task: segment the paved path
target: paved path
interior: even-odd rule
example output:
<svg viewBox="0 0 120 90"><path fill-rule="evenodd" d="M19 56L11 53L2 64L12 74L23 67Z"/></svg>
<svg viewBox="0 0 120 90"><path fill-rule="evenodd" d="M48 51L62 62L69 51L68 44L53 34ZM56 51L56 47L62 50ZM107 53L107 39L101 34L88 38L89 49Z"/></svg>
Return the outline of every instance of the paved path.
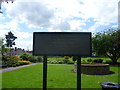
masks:
<svg viewBox="0 0 120 90"><path fill-rule="evenodd" d="M2 73L14 70L26 67L38 64L41 64L39 63L32 63L34 64L24 65L24 66L12 67L1 69L0 68L0 73Z"/></svg>

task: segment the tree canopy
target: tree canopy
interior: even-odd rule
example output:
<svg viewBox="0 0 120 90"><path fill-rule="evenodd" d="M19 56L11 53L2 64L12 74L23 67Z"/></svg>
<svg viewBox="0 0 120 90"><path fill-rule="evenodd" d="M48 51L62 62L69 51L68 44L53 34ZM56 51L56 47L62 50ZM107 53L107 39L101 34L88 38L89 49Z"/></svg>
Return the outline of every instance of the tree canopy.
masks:
<svg viewBox="0 0 120 90"><path fill-rule="evenodd" d="M13 33L11 31L7 33L9 34L7 35L5 35L6 41L6 46L8 47L12 47L14 44L15 46L15 44L14 40L18 38L16 37L15 37Z"/></svg>
<svg viewBox="0 0 120 90"><path fill-rule="evenodd" d="M5 47L4 42L3 44L4 39L0 37L0 52L2 55L3 57L4 53L7 53L5 52L9 51L9 49Z"/></svg>
<svg viewBox="0 0 120 90"><path fill-rule="evenodd" d="M15 37L13 33L11 31L7 33L9 34L7 35L5 35L6 42L6 46L9 48L10 48L14 45L15 45L15 44L14 40L18 38L16 37ZM10 50L10 57L11 55L11 49Z"/></svg>
<svg viewBox="0 0 120 90"><path fill-rule="evenodd" d="M98 55L101 55L106 56L110 58L112 58L110 59L114 62L112 63L117 63L118 58L120 58L120 29L110 29L106 31L101 33L97 33L93 36L92 40L93 48L93 52Z"/></svg>

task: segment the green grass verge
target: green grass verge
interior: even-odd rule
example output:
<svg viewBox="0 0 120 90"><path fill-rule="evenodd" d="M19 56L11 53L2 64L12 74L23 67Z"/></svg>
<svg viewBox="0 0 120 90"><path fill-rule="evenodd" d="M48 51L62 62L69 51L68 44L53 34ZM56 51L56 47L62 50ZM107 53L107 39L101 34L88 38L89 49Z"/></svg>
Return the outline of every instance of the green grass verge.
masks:
<svg viewBox="0 0 120 90"><path fill-rule="evenodd" d="M37 64L39 65L35 65L27 67L12 71L3 73L2 76L2 87L5 88L42 88L42 64ZM48 65L48 82L47 87L50 88L76 88L76 73L74 73L70 70L72 70L74 66L72 65L54 65L50 64L52 65ZM106 75L89 75L81 74L81 82L82 88L101 88L99 83L102 82L120 82L118 79L118 69L120 69L120 67L110 67L111 71L114 71L115 73L116 74Z"/></svg>

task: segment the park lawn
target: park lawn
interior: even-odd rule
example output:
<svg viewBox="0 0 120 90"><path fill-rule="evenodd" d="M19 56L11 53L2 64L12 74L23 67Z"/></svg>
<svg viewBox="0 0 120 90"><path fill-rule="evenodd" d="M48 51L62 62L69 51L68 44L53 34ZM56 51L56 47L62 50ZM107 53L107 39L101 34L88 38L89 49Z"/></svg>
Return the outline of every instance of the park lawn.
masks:
<svg viewBox="0 0 120 90"><path fill-rule="evenodd" d="M42 64L37 64L39 65L35 65L27 67L12 71L3 73L2 76L2 88L42 88ZM72 65L63 65L53 64L49 64L48 67L48 79L47 87L50 88L76 88L76 73L74 73L70 70L72 70L74 66ZM119 75L118 71L120 68L120 67L110 67L111 71L115 72L115 74L107 75L89 75L81 74L81 82L82 88L101 88L100 84L98 83L103 82L116 82L120 81L119 79L118 81L118 73Z"/></svg>

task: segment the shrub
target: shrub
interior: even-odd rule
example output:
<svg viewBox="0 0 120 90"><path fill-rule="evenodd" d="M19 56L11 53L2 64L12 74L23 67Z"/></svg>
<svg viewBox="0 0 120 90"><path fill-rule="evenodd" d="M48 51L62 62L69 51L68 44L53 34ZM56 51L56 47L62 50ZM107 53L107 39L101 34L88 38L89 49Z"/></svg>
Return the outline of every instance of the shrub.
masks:
<svg viewBox="0 0 120 90"><path fill-rule="evenodd" d="M64 59L63 62L66 63L70 60L67 59Z"/></svg>
<svg viewBox="0 0 120 90"><path fill-rule="evenodd" d="M94 59L93 62L96 63L102 63L103 61L103 59Z"/></svg>
<svg viewBox="0 0 120 90"><path fill-rule="evenodd" d="M6 61L4 61L7 66L18 66L16 64L20 58L17 56L8 56L4 59L6 59Z"/></svg>
<svg viewBox="0 0 120 90"><path fill-rule="evenodd" d="M20 59L21 58L24 60L29 60L29 57L33 55L28 53L23 53L20 55Z"/></svg>
<svg viewBox="0 0 120 90"><path fill-rule="evenodd" d="M68 61L67 64L74 64L76 62L72 61Z"/></svg>
<svg viewBox="0 0 120 90"><path fill-rule="evenodd" d="M64 59L69 59L69 56L64 56Z"/></svg>
<svg viewBox="0 0 120 90"><path fill-rule="evenodd" d="M74 62L79 58L77 56L73 56L72 59Z"/></svg>
<svg viewBox="0 0 120 90"><path fill-rule="evenodd" d="M65 62L61 61L58 61L59 64L63 64Z"/></svg>
<svg viewBox="0 0 120 90"><path fill-rule="evenodd" d="M37 62L42 62L43 61L42 57L38 56L37 58Z"/></svg>
<svg viewBox="0 0 120 90"><path fill-rule="evenodd" d="M37 59L37 57L33 56L29 56L28 60L31 62L32 62L36 63Z"/></svg>
<svg viewBox="0 0 120 90"><path fill-rule="evenodd" d="M21 60L25 60L36 63L37 62L42 62L42 57L38 56L33 56L32 54L26 53L22 53L20 57L23 59Z"/></svg>
<svg viewBox="0 0 120 90"><path fill-rule="evenodd" d="M2 56L2 61L5 62L9 61L10 57L11 56Z"/></svg>
<svg viewBox="0 0 120 90"><path fill-rule="evenodd" d="M18 65L25 65L30 64L30 61L23 60L19 60L21 61L18 61Z"/></svg>
<svg viewBox="0 0 120 90"><path fill-rule="evenodd" d="M87 61L83 59L82 62L83 63L87 63Z"/></svg>
<svg viewBox="0 0 120 90"><path fill-rule="evenodd" d="M90 59L87 59L87 62L92 62L94 60Z"/></svg>

